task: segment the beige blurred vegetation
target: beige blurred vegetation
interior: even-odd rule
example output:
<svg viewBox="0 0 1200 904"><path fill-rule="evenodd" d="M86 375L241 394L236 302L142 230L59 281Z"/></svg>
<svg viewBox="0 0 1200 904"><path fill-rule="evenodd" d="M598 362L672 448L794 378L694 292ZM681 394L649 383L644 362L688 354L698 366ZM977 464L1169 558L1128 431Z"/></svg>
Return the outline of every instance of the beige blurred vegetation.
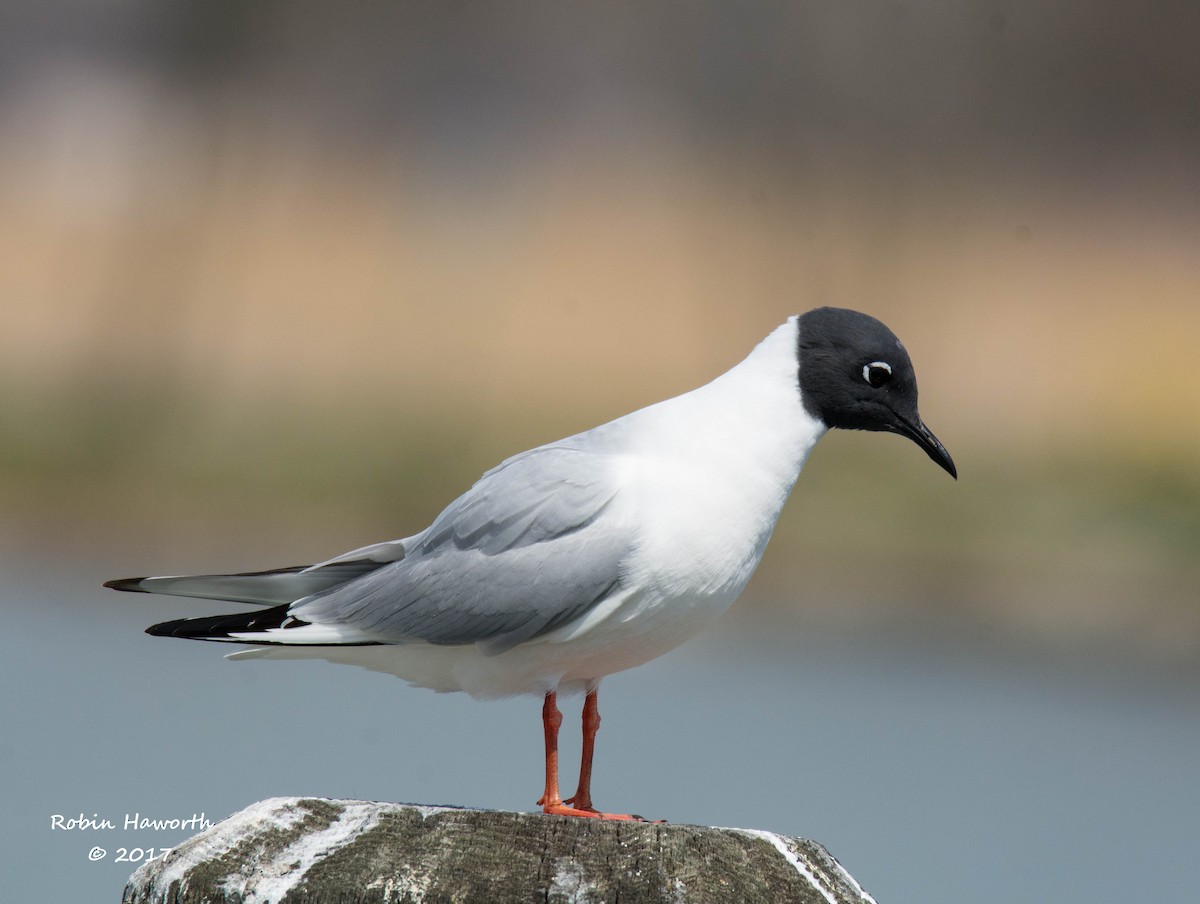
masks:
<svg viewBox="0 0 1200 904"><path fill-rule="evenodd" d="M956 486L910 446L891 436L831 435L811 458L755 587L813 623L943 625L1055 645L1120 644L1159 656L1194 658L1199 650L1200 410L1195 349L1200 330L1200 200L1194 106L1154 98L1198 73L1173 44L1145 43L1118 18L1101 37L1075 34L1072 5L964 4L873 7L901 34L895 59L867 66L890 41L887 28L824 12L807 31L760 10L748 49L710 20L692 24L717 50L686 34L677 41L755 98L757 82L743 71L801 57L797 85L830 76L788 122L787 77L768 78L771 101L755 118L646 65L657 56L633 10L582 42L579 66L563 64L566 21L531 36L495 14L467 29L432 13L419 29L397 13L379 29L363 14L329 35L313 3L248 24L237 16L177 24L182 70L131 52L47 51L7 77L0 114L0 500L5 541L24 555L67 548L119 571L253 568L315 559L367 542L411 533L499 458L696 386L733 364L785 316L824 303L876 313L906 341L921 378L923 414L960 463ZM349 59L358 86L411 78L410 99L382 112L342 85L354 115L318 90ZM1109 57L1157 62L1133 99L1091 83ZM1062 123L1078 95L1037 78L1037 65L1083 68L1076 88L1103 112ZM386 69L388 27L403 50L445 42L400 73ZM459 66L475 75L441 102L420 87ZM947 69L889 83L939 52ZM500 72L524 69L497 98L487 93ZM305 55L342 35L344 53ZM1012 61L983 40L1000 32ZM1011 63L1018 84L997 99Z"/></svg>

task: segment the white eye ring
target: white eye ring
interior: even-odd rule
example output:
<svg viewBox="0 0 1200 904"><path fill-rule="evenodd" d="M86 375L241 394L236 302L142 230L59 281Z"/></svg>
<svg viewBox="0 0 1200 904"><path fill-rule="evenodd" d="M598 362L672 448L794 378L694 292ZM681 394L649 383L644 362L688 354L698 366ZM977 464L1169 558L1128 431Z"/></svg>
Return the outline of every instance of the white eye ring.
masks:
<svg viewBox="0 0 1200 904"><path fill-rule="evenodd" d="M892 374L892 367L886 362L880 361L876 361L865 365L862 372L863 378L869 385L877 388L885 383ZM886 372L887 377L879 381L877 376L875 381L872 378L872 370L878 369Z"/></svg>

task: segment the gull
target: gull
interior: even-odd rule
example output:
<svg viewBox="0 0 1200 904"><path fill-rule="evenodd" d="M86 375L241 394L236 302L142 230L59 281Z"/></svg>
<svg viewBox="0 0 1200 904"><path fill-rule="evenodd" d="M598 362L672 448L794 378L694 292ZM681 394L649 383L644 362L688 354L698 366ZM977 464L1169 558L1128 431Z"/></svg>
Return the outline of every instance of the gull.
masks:
<svg viewBox="0 0 1200 904"><path fill-rule="evenodd" d="M313 565L239 574L149 577L109 581L108 588L249 603L263 608L237 614L171 620L146 629L152 635L251 645L230 658L321 658L394 674L415 686L487 699L528 693L541 696L546 772L540 806L546 814L619 819L641 818L596 810L590 794L594 743L599 724L598 689L602 677L646 663L686 641L730 607L751 579L806 457L828 429L883 431L908 437L954 478L954 461L919 416L915 373L906 349L883 323L860 312L824 306L789 318L761 341L742 362L704 386L575 435L510 457L484 475L418 534L361 548ZM582 757L577 791L564 800L558 782L559 693L584 693Z"/></svg>

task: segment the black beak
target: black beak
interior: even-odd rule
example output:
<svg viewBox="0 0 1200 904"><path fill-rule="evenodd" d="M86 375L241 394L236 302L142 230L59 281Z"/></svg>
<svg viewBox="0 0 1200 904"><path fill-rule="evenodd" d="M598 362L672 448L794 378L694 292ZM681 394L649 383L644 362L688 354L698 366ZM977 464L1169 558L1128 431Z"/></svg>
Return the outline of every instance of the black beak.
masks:
<svg viewBox="0 0 1200 904"><path fill-rule="evenodd" d="M911 439L926 452L931 459L950 474L953 478L957 479L957 473L956 468L950 455L943 445L918 417L915 424L910 422L905 419L897 417L895 431Z"/></svg>

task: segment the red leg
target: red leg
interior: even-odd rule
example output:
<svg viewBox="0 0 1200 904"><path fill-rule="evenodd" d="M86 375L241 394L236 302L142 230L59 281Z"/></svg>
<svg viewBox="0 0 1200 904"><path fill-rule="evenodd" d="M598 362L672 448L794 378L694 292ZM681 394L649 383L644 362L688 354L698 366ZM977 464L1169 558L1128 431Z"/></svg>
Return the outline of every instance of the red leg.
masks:
<svg viewBox="0 0 1200 904"><path fill-rule="evenodd" d="M544 813L555 815L590 817L597 817L602 815L592 810L577 809L566 805L561 798L558 780L558 753L557 738L562 719L561 713L556 707L556 693L552 691L547 693L544 701L542 713L544 728L546 766L546 779L545 790L538 802L542 807Z"/></svg>
<svg viewBox="0 0 1200 904"><path fill-rule="evenodd" d="M600 723L596 690L592 689L587 695L583 711L583 747L579 788L574 797L565 802L561 799L558 782L558 760L557 737L562 717L556 706L556 692L547 693L543 707L543 717L546 751L546 787L543 796L538 802L546 814L624 820L640 820L640 817L623 814L609 814L600 812L592 807L590 795L590 782L595 735Z"/></svg>
<svg viewBox="0 0 1200 904"><path fill-rule="evenodd" d="M545 746L545 788L543 796L539 799L538 804L542 805L545 812L551 812L552 808L560 807L562 803L558 783L558 757L557 738L562 719L561 713L556 707L556 693L550 690L545 697L542 712Z"/></svg>
<svg viewBox="0 0 1200 904"><path fill-rule="evenodd" d="M582 715L583 742L579 782L575 795L567 800L568 803L573 803L577 808L595 812L590 795L590 788L595 736L601 722L597 702L597 689L592 689L586 695Z"/></svg>

